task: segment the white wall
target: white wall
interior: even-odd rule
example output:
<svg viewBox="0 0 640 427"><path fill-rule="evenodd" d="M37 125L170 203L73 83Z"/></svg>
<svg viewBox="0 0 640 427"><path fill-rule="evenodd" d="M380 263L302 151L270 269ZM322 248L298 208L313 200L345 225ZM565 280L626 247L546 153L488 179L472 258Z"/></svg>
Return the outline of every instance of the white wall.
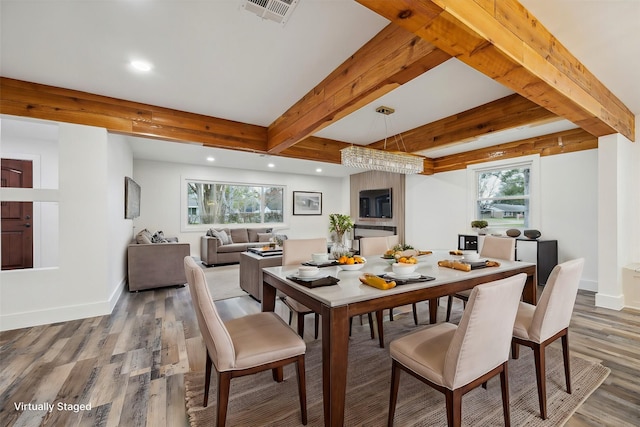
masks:
<svg viewBox="0 0 640 427"><path fill-rule="evenodd" d="M161 229L165 236L177 236L181 242L189 243L192 256L200 256L200 237L204 235L207 227L197 231L185 231L181 221L181 209L185 206L180 201L183 193L182 188L187 180L207 180L240 183L285 185L285 223L275 226L291 238L329 237L328 224L328 215L332 213L349 213L349 178L340 178L255 171L239 169L232 169L213 166L208 167L183 164L141 160L134 160L134 179L141 187L141 205L140 216L134 220L134 234L145 228L153 233ZM296 216L292 214L292 191L310 191L323 193L322 216ZM242 165L229 165L239 167Z"/></svg>
<svg viewBox="0 0 640 427"><path fill-rule="evenodd" d="M0 272L0 330L5 330L109 314L121 290L124 247L117 248L118 242L128 238L130 231L122 231L127 228L116 219L123 218L123 197L117 201L116 181L124 188L123 170L131 171L131 158L126 147L109 146L106 129L59 123L58 157L59 161L59 190L44 192L59 205L59 262L57 267L7 271ZM29 200L38 200L44 190L30 190L25 194L33 194ZM115 171L108 170L116 163L122 163Z"/></svg>
<svg viewBox="0 0 640 427"><path fill-rule="evenodd" d="M597 150L588 150L574 153L542 157L540 161L540 197L542 202L540 224L531 224L529 228L538 229L543 233L541 238L558 240L559 262L578 257L585 257L586 263L581 284L581 289L597 290L597 259L598 251L597 230L598 216L597 177L598 163ZM457 249L457 233L471 233L468 211L467 170L459 170L428 176L407 176L406 235L412 237L406 242L422 249Z"/></svg>
<svg viewBox="0 0 640 427"><path fill-rule="evenodd" d="M108 239L108 258L107 299L112 310L126 284L127 270L126 247L130 243L133 227L133 220L124 218L124 176L133 177L133 155L129 144L122 135L109 135L107 149L107 187L106 191L109 215L107 219Z"/></svg>

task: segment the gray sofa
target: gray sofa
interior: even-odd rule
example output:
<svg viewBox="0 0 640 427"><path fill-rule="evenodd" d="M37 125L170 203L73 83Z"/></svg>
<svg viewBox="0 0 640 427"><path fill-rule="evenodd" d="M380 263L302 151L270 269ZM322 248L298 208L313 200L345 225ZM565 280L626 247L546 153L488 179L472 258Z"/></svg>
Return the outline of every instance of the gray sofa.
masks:
<svg viewBox="0 0 640 427"><path fill-rule="evenodd" d="M184 267L184 257L190 256L190 245L186 243L178 243L176 238L162 239L157 243L151 243L149 237L144 235L149 231L144 230L136 237L136 241L146 243L133 243L128 246L127 254L128 286L131 292L168 286L183 285L187 282Z"/></svg>
<svg viewBox="0 0 640 427"><path fill-rule="evenodd" d="M222 264L239 263L240 259L240 254L252 247L259 247L268 243L271 237L271 228L225 228L221 229L210 229L205 236L201 236L201 260L203 264L208 266Z"/></svg>

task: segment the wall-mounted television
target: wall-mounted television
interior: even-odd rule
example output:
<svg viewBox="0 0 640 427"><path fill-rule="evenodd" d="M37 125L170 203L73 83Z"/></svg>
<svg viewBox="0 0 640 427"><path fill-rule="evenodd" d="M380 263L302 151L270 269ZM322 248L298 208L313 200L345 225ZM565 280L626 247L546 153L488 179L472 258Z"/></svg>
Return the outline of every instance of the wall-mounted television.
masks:
<svg viewBox="0 0 640 427"><path fill-rule="evenodd" d="M385 188L383 189L375 189L363 190L359 192L359 218L392 218L392 193L391 188Z"/></svg>

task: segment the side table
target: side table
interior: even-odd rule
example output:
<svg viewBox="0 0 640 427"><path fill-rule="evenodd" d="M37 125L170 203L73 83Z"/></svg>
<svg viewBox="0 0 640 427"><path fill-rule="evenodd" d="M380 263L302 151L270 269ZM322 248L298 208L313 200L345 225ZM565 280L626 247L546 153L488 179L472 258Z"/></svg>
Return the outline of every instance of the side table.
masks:
<svg viewBox="0 0 640 427"><path fill-rule="evenodd" d="M252 252L243 252L240 254L239 271L239 275L240 287L251 295L256 301L261 301L262 297L262 290L263 276L262 269L266 267L278 266L282 265L282 255L262 256Z"/></svg>

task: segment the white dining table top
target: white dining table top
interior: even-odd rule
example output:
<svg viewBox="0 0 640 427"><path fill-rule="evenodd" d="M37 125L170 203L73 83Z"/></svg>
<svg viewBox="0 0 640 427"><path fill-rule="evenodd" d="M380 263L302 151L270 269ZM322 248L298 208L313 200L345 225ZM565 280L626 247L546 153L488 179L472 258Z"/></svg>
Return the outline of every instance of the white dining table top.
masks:
<svg viewBox="0 0 640 427"><path fill-rule="evenodd" d="M526 262L499 260L500 267L489 267L472 270L468 272L437 266L439 260L454 259L447 251L434 251L429 255L422 255L417 257L418 261L416 272L422 275L434 277L436 280L399 285L389 290L381 290L361 283L358 278L364 273L370 273L378 275L393 272L390 263L379 255L365 257L367 261L362 269L353 271L342 270L339 266L321 267L319 277L332 276L340 280L337 285L308 288L285 277L297 274L299 264L264 268L263 271L284 281L290 286L310 296L324 304L331 307L339 306L405 292L412 290L435 286L499 272L507 271L536 264Z"/></svg>

